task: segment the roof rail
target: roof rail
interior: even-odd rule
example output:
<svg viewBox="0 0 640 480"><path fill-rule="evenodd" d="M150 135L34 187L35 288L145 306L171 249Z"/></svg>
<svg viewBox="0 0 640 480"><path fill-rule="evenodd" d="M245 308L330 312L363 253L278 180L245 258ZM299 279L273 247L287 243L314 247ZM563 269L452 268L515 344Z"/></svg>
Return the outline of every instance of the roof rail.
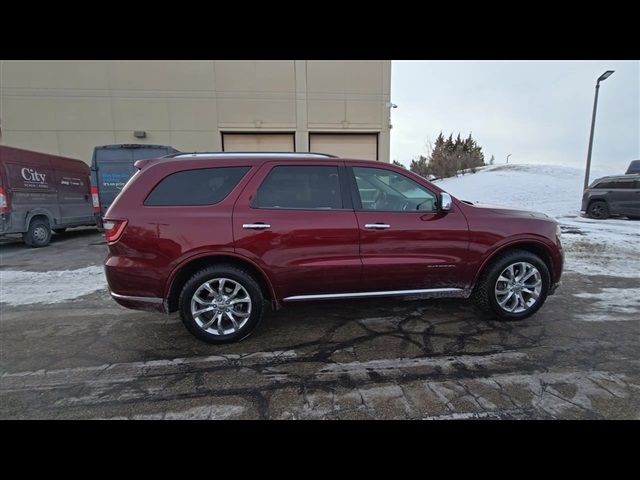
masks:
<svg viewBox="0 0 640 480"><path fill-rule="evenodd" d="M184 156L201 156L224 155L274 155L301 156L307 155L312 156L321 156L331 158L339 158L338 156L326 153L310 152L298 152L258 151L228 152L214 151L216 152L179 152L161 157L162 158L172 158Z"/></svg>

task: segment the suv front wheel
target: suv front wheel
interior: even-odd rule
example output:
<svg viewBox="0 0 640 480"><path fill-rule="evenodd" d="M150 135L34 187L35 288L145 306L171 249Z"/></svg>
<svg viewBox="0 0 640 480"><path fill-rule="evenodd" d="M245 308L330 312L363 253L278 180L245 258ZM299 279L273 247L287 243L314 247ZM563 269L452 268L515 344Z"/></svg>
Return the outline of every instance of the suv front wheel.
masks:
<svg viewBox="0 0 640 480"><path fill-rule="evenodd" d="M546 299L550 284L550 275L546 264L536 255L530 252L521 250L513 250L497 256L489 265L481 276L473 293L472 298L478 307L485 312L490 312L500 320L518 320L526 318L532 315L542 306Z"/></svg>
<svg viewBox="0 0 640 480"><path fill-rule="evenodd" d="M245 338L255 329L262 317L264 298L257 282L245 271L230 265L221 265L206 268L193 275L185 284L179 297L179 309L183 323L192 334L205 342L215 344L236 342Z"/></svg>
<svg viewBox="0 0 640 480"><path fill-rule="evenodd" d="M608 206L606 202L601 200L597 200L592 202L589 206L587 212L589 217L596 219L605 219L609 217L609 210Z"/></svg>

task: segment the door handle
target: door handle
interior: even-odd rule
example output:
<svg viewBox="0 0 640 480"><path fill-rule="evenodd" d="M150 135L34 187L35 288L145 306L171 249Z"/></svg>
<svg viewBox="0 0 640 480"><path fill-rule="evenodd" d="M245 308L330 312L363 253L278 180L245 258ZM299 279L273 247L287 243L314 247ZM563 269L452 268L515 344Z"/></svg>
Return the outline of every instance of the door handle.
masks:
<svg viewBox="0 0 640 480"><path fill-rule="evenodd" d="M260 223L252 223L250 224L243 224L243 229L257 229L257 230L270 228L271 226L270 224Z"/></svg>
<svg viewBox="0 0 640 480"><path fill-rule="evenodd" d="M389 224L377 223L373 224L365 224L365 228L370 229L387 229L391 227Z"/></svg>

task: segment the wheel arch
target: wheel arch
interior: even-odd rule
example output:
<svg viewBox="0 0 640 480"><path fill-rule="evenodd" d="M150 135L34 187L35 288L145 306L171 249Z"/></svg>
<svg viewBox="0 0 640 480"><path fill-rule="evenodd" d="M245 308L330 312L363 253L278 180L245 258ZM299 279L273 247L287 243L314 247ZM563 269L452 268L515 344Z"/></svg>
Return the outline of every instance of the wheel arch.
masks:
<svg viewBox="0 0 640 480"><path fill-rule="evenodd" d="M53 214L49 211L45 209L41 208L37 208L28 212L27 216L25 220L24 228L25 232L29 230L30 225L33 220L39 217L43 217L47 219L49 223L50 228L53 229L54 225L54 219Z"/></svg>
<svg viewBox="0 0 640 480"><path fill-rule="evenodd" d="M588 213L588 210L593 203L597 201L601 201L605 203L609 208L609 203L606 197L604 196L595 196L588 199L586 210Z"/></svg>
<svg viewBox="0 0 640 480"><path fill-rule="evenodd" d="M211 255L208 254L190 258L183 263L174 270L171 275L166 290L166 298L169 313L177 311L178 307L178 298L183 286L193 274L197 271L212 265L221 264L227 264L242 268L252 275L258 283L261 289L265 299L270 301L274 309L279 308L279 303L271 281L268 276L259 266L247 259L233 254L225 253L227 254Z"/></svg>
<svg viewBox="0 0 640 480"><path fill-rule="evenodd" d="M483 261L475 274L471 288L471 290L475 289L482 275L496 257L511 250L522 250L527 251L541 258L547 267L549 271L552 281L556 281L556 270L553 259L551 248L544 243L540 241L528 239L514 241L504 245L491 252Z"/></svg>

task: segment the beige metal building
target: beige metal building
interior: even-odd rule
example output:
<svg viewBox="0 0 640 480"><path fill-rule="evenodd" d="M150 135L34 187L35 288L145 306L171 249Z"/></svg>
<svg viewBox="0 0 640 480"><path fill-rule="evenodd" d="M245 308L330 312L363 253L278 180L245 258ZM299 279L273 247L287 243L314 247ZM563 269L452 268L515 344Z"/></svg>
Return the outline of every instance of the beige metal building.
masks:
<svg viewBox="0 0 640 480"><path fill-rule="evenodd" d="M78 158L90 162L94 145L123 143L168 144L181 151L310 151L330 153L345 157L389 161L390 137L390 61L0 61L0 143L12 146Z"/></svg>

